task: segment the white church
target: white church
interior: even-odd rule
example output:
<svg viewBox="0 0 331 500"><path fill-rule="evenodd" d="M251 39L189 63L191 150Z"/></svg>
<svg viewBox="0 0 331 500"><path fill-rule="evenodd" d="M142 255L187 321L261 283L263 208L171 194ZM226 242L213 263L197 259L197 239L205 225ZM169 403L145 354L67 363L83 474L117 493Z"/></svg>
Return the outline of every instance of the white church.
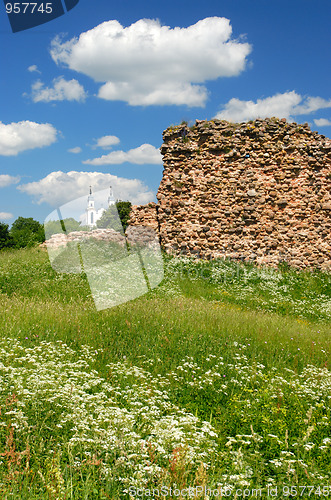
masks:
<svg viewBox="0 0 331 500"><path fill-rule="evenodd" d="M89 195L87 199L87 206L84 217L85 221L83 224L85 224L92 228L96 226L96 223L101 217L106 210L106 208L102 207L98 209L95 208L95 202L94 197L92 193L92 188L90 185ZM108 206L107 208L115 204L115 200L113 194L112 186L110 186L110 190L107 202Z"/></svg>

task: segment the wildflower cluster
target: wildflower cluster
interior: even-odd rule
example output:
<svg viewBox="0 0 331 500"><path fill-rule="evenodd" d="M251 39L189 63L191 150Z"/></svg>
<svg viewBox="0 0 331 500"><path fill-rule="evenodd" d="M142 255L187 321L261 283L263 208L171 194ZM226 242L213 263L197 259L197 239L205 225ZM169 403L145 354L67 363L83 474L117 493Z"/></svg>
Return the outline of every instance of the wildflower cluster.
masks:
<svg viewBox="0 0 331 500"><path fill-rule="evenodd" d="M139 366L131 364L126 360L107 364L108 377L101 377L93 368L98 351L84 345L78 353L63 343L42 341L31 348L16 340L3 338L0 342L0 441L2 451L0 461L0 492L2 477L13 478L14 469L25 475L33 469L48 492L51 487L54 495L64 494L73 475L81 477L86 468L97 469L97 484L117 484L126 492L130 486L147 487L159 484L179 484L184 487L201 484L201 477L215 488L257 487L279 484L330 484L329 465L331 459L331 374L329 369L308 365L299 373L287 368L269 368L249 356L249 344L231 342L223 357L211 353L198 362L188 355L171 371L163 375L156 371L161 359L140 358Z"/></svg>
<svg viewBox="0 0 331 500"><path fill-rule="evenodd" d="M313 481L329 481L331 477L327 472L327 465L331 460L331 372L325 368L320 368L311 365L306 366L300 374L285 367L280 374L275 368L267 369L262 363L248 358L248 345L232 342L232 358L218 357L211 354L200 365L189 357L184 358L179 366L169 375L168 380L177 398L190 409L198 408L200 415L207 419L208 412L215 428L219 431L220 446L218 458L222 461L219 468L224 471L221 477L221 486L232 487L240 485L272 484L280 477L293 482L308 480Z"/></svg>
<svg viewBox="0 0 331 500"><path fill-rule="evenodd" d="M157 381L144 369L122 362L109 364L109 380L100 377L91 367L97 352L85 346L77 353L61 342L42 342L33 348L26 348L19 342L12 339L0 340L0 407L7 409L0 414L0 437L4 448L8 429L14 429L16 442L24 446L31 435L42 436L43 445L42 452L45 460L54 455L54 450L61 449L63 464L68 461L75 470L92 460L100 464L101 479L107 478L125 485L148 485L166 471L175 449L183 449L183 461L194 470L202 464L207 468L216 448L216 434L210 425L171 403L166 390L160 389ZM0 463L0 472L9 465L3 459ZM13 405L5 405L12 398Z"/></svg>

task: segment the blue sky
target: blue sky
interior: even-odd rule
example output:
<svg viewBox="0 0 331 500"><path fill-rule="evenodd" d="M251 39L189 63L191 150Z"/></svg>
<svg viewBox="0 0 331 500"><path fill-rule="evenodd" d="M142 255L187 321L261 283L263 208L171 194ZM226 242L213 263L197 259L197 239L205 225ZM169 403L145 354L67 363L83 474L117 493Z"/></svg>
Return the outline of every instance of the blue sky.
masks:
<svg viewBox="0 0 331 500"><path fill-rule="evenodd" d="M215 117L238 121L268 116L284 117L299 123L308 122L313 130L330 137L331 131L330 48L331 32L330 28L331 6L329 0L218 0L167 2L143 1L80 0L78 5L63 16L39 27L13 34L2 3L0 14L0 163L0 221L10 224L19 216L32 217L42 222L54 208L88 193L89 184L96 192L112 184L116 197L138 203L153 202L162 176L162 163L158 149L162 142L162 130L185 119L193 124L196 119L211 119Z"/></svg>

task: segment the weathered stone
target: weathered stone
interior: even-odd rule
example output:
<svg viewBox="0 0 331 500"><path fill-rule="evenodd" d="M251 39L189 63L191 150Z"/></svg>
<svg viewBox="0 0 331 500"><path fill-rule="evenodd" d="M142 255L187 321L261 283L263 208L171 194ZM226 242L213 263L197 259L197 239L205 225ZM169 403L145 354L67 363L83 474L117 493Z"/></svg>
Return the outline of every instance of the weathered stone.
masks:
<svg viewBox="0 0 331 500"><path fill-rule="evenodd" d="M258 263L275 265L284 258L279 255L286 254L289 265L302 268L306 266L331 269L331 141L315 132L311 132L307 124L299 125L274 118L239 124L230 124L224 121L196 121L196 127L187 130L184 143L180 134L183 126L173 127L163 132L164 144L161 150L164 160L163 176L157 195L159 203L141 207L137 206L132 207L130 225L151 225L159 231L161 243L166 251L181 253L181 245L185 244L186 255L194 252L203 258L221 256L248 259L254 254Z"/></svg>
<svg viewBox="0 0 331 500"><path fill-rule="evenodd" d="M287 205L288 201L286 198L279 198L276 203L280 206L281 205Z"/></svg>

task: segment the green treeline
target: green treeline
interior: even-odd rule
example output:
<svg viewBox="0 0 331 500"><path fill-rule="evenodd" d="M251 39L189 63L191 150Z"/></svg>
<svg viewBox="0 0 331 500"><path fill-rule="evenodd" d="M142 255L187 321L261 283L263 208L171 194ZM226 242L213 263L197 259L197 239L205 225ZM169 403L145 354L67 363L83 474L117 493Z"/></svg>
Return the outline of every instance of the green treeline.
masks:
<svg viewBox="0 0 331 500"><path fill-rule="evenodd" d="M18 217L12 225L10 229L8 225L0 222L0 249L7 248L18 248L31 247L43 242L45 239L44 226L37 221L30 217L31 218Z"/></svg>

